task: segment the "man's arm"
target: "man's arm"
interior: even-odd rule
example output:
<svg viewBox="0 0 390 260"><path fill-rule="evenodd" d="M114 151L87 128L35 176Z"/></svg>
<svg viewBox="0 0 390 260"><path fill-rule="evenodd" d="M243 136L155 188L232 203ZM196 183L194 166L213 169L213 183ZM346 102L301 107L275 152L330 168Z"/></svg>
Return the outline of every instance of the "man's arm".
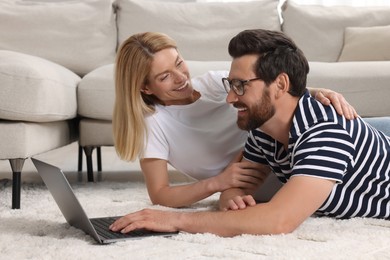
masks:
<svg viewBox="0 0 390 260"><path fill-rule="evenodd" d="M148 209L129 214L119 219L110 226L110 229L114 231L129 232L135 229L144 228L151 230L168 232L177 231L183 231L191 233L212 233L220 236L224 236L228 237L243 234L273 234L288 233L293 231L306 219L310 216L322 205L329 195L335 183L334 181L314 177L302 176L295 176L290 179L275 195L270 202L259 204L252 207L248 207L243 210L210 212L193 212L165 211Z"/></svg>

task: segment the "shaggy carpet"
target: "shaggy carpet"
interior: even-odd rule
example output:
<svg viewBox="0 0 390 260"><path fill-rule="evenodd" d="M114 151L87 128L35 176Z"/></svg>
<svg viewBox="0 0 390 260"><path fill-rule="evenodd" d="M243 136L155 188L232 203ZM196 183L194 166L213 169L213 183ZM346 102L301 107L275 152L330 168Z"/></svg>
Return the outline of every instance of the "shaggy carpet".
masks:
<svg viewBox="0 0 390 260"><path fill-rule="evenodd" d="M310 218L306 221L293 233L282 235L267 235L263 236L243 235L231 238L224 238L209 234L189 234L183 232L169 238L152 237L135 240L129 240L107 245L98 245L92 238L81 231L68 225L43 182L23 183L21 195L22 206L20 210L11 210L9 203L11 199L11 181L3 178L0 182L1 199L0 204L0 259L7 259L366 259L390 259L390 221L358 218L349 220L338 220L327 218ZM166 208L151 205L143 181L105 181L93 183L77 182L71 183L76 195L90 218L112 215L121 215L147 207L154 208ZM214 195L188 208L180 210L215 210L218 196Z"/></svg>

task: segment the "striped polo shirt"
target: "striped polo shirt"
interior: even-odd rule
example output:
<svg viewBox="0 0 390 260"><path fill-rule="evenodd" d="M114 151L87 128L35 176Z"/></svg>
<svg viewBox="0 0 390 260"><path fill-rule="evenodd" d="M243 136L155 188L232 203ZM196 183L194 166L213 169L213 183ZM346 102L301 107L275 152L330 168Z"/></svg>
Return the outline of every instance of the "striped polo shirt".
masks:
<svg viewBox="0 0 390 260"><path fill-rule="evenodd" d="M375 129L361 119L349 120L337 114L333 106L324 106L313 98L306 92L300 99L294 115L293 122L289 134L289 140L288 151L285 150L282 144L258 129L250 131L245 147L244 157L248 160L268 165L283 183L286 183L291 176L312 176L318 178L334 180L336 184L329 196L318 210L317 214L340 218L363 217L390 218L390 138Z"/></svg>

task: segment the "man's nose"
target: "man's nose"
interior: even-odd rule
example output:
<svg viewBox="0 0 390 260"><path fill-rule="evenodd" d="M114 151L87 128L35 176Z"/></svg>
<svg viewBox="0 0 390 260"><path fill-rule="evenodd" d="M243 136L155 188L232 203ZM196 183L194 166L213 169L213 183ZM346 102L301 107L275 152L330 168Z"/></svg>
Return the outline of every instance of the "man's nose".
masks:
<svg viewBox="0 0 390 260"><path fill-rule="evenodd" d="M231 88L227 94L226 101L227 103L232 104L236 102L237 102L238 98L234 91Z"/></svg>

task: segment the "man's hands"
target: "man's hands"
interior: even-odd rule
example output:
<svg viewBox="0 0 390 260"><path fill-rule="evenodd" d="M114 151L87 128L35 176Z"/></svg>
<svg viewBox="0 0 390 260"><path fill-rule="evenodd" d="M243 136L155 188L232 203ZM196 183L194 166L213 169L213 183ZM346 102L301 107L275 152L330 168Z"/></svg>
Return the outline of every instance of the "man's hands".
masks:
<svg viewBox="0 0 390 260"><path fill-rule="evenodd" d="M148 209L143 209L143 210L136 212L128 214L118 219L109 227L112 231L116 232L127 233L134 230L144 228L148 230L162 232L174 232L178 231L178 227L175 224L179 217L181 213L172 211L167 211Z"/></svg>
<svg viewBox="0 0 390 260"><path fill-rule="evenodd" d="M310 93L313 97L324 105L328 105L332 104L336 110L338 114L343 115L348 119L353 119L357 117L358 115L356 111L353 106L351 106L341 94L332 90L328 89L310 88Z"/></svg>

